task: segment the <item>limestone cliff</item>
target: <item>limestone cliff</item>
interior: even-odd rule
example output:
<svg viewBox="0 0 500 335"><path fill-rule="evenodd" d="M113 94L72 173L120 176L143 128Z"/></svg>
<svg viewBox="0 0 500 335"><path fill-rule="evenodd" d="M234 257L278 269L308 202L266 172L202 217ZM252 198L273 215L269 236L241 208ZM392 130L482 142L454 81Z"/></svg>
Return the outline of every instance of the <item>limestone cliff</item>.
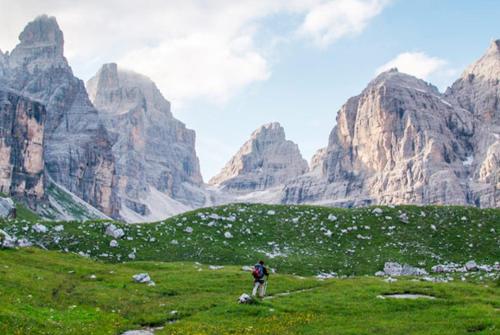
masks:
<svg viewBox="0 0 500 335"><path fill-rule="evenodd" d="M262 126L253 132L250 138L240 149L226 165L219 174L213 177L208 183L217 186L223 190L237 192L246 192L261 191L276 186L281 185L290 180L304 173L308 170L308 164L301 156L298 145L286 139L284 130L279 123L271 123Z"/></svg>

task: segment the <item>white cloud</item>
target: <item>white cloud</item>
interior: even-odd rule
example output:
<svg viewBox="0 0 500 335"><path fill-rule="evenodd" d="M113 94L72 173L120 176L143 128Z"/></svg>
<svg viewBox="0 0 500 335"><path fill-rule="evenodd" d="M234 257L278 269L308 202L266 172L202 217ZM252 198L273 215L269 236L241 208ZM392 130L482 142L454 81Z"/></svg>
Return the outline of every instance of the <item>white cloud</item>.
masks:
<svg viewBox="0 0 500 335"><path fill-rule="evenodd" d="M223 102L250 84L268 79L271 73L271 66L265 43L272 43L274 36L259 39L259 46L255 39L266 19L272 15L291 14L305 17L301 27L305 34L323 44L328 44L341 37L362 31L370 19L381 11L387 0L273 0L214 0L210 1L196 0L109 0L105 1L93 0L80 1L64 0L0 0L2 31L0 35L0 47L4 50L13 48L17 42L17 36L28 21L43 13L55 16L64 32L66 54L76 74L86 80L93 75L104 62L116 62L120 65L145 74L155 81L165 96L176 105L185 100L200 98L218 102ZM290 34L297 28L292 26Z"/></svg>
<svg viewBox="0 0 500 335"><path fill-rule="evenodd" d="M423 52L405 52L398 55L394 58L378 68L377 67L376 74L386 71L392 68L398 68L398 71L406 73L422 79L428 80L430 76L438 73L449 72L446 68L448 63L443 59L436 57L429 56Z"/></svg>
<svg viewBox="0 0 500 335"><path fill-rule="evenodd" d="M390 1L388 0L331 0L333 1L323 2L311 8L298 31L300 35L312 38L317 45L324 47L343 37L358 34L363 31L370 21L372 19L379 14Z"/></svg>

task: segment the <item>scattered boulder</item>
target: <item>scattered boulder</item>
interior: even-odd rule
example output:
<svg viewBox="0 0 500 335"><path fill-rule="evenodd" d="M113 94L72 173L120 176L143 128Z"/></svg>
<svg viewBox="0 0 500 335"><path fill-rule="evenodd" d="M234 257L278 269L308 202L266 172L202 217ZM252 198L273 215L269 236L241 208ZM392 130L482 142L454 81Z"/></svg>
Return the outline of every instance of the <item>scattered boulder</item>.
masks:
<svg viewBox="0 0 500 335"><path fill-rule="evenodd" d="M478 270L478 266L476 262L472 260L470 261L468 261L465 265L465 269L468 271L476 271Z"/></svg>
<svg viewBox="0 0 500 335"><path fill-rule="evenodd" d="M400 215L399 216L400 221L406 224L410 223L409 222L409 219L407 214L405 213L403 213Z"/></svg>
<svg viewBox="0 0 500 335"><path fill-rule="evenodd" d="M17 240L17 245L22 248L25 247L29 247L33 246L33 242L32 244L28 239L24 238L20 238L22 239Z"/></svg>
<svg viewBox="0 0 500 335"><path fill-rule="evenodd" d="M383 271L378 271L373 275L380 277L382 277L386 275L387 274Z"/></svg>
<svg viewBox="0 0 500 335"><path fill-rule="evenodd" d="M226 231L224 234L224 237L228 239L229 239L233 238L233 236L230 232Z"/></svg>
<svg viewBox="0 0 500 335"><path fill-rule="evenodd" d="M118 240L117 242L114 238L112 241L111 239L109 246L115 248L113 247L118 247L119 245Z"/></svg>
<svg viewBox="0 0 500 335"><path fill-rule="evenodd" d="M139 273L141 274L137 274L132 277L133 279L136 283L144 283L149 285L147 286L154 286L155 284L153 280L150 277L148 273Z"/></svg>
<svg viewBox="0 0 500 335"><path fill-rule="evenodd" d="M384 270L383 270L386 275L393 276L397 276L401 275L402 269L402 265L398 263L394 262L386 262L384 265Z"/></svg>
<svg viewBox="0 0 500 335"><path fill-rule="evenodd" d="M337 221L337 217L335 215L331 214L329 214L328 219L328 220L333 221Z"/></svg>
<svg viewBox="0 0 500 335"><path fill-rule="evenodd" d="M251 296L247 295L249 294L243 293L238 299L238 303L241 304L247 304L251 302L252 300Z"/></svg>
<svg viewBox="0 0 500 335"><path fill-rule="evenodd" d="M373 209L372 212L374 214L378 216L378 215L382 215L383 211L382 209L377 207L378 208Z"/></svg>
<svg viewBox="0 0 500 335"><path fill-rule="evenodd" d="M109 224L106 228L106 232L105 230L106 235L110 236L116 239L118 239L122 238L125 234L125 233L123 230L123 229L117 227L113 224Z"/></svg>
<svg viewBox="0 0 500 335"><path fill-rule="evenodd" d="M411 266L407 264L402 265L398 263L394 262L386 262L384 265L384 271L383 271L386 275L393 276L419 276L428 275L427 271L423 269Z"/></svg>
<svg viewBox="0 0 500 335"><path fill-rule="evenodd" d="M15 204L11 198L6 198L0 197L0 218L15 218L16 214L16 209Z"/></svg>
<svg viewBox="0 0 500 335"><path fill-rule="evenodd" d="M320 273L315 277L320 280L336 278L338 277L337 273L333 272L329 272L331 273Z"/></svg>
<svg viewBox="0 0 500 335"><path fill-rule="evenodd" d="M8 234L8 233L1 229L0 230L0 246L2 246L4 248L15 248L16 244L16 239Z"/></svg>
<svg viewBox="0 0 500 335"><path fill-rule="evenodd" d="M219 270L224 268L224 266L221 266L209 265L209 269L212 270Z"/></svg>
<svg viewBox="0 0 500 335"><path fill-rule="evenodd" d="M59 232L60 232L64 231L64 226L62 225L58 225L54 227L54 231Z"/></svg>
<svg viewBox="0 0 500 335"><path fill-rule="evenodd" d="M127 331L124 333L121 334L123 335L154 335L154 333L150 331L146 330L130 330L132 331Z"/></svg>
<svg viewBox="0 0 500 335"><path fill-rule="evenodd" d="M253 267L251 266L242 266L242 271L248 272L252 272L253 271Z"/></svg>
<svg viewBox="0 0 500 335"><path fill-rule="evenodd" d="M48 232L48 228L45 225L37 223L38 224L35 224L32 228L35 232L40 233L46 233Z"/></svg>

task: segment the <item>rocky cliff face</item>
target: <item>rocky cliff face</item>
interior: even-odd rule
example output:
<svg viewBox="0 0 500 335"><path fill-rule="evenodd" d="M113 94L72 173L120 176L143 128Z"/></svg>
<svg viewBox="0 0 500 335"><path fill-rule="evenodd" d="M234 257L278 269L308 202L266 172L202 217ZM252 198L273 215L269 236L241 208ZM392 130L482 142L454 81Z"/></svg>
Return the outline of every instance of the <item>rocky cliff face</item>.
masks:
<svg viewBox="0 0 500 335"><path fill-rule="evenodd" d="M108 135L100 120L97 112L89 100L82 81L74 76L63 54L64 44L63 34L54 17L41 16L28 24L19 37L20 42L13 51L0 57L0 83L24 96L42 102L46 107L47 113L45 127L44 155L46 172L54 182L64 187L106 214L116 216L118 211L118 203L113 189L114 177L114 162Z"/></svg>
<svg viewBox="0 0 500 335"><path fill-rule="evenodd" d="M90 97L99 112L112 139L113 153L116 163L116 173L120 180L116 189L122 201L121 216L130 221L158 220L188 209L201 206L205 203L205 196L201 188L203 183L195 150L195 133L173 117L170 108L170 103L165 99L152 81L146 77L136 73L119 69L116 64L105 64L96 75L87 82L87 88Z"/></svg>
<svg viewBox="0 0 500 335"><path fill-rule="evenodd" d="M500 83L500 40L492 42L485 55L466 69L462 75L445 94L447 98L451 100L473 120L473 133L469 140L470 150L467 164L472 180L470 184L471 194L471 201L478 206L500 207Z"/></svg>
<svg viewBox="0 0 500 335"><path fill-rule="evenodd" d="M308 164L301 156L298 145L286 139L284 130L279 123L271 123L265 125L254 131L250 138L240 149L226 165L221 172L210 180L209 184L217 186L223 190L234 192L246 192L261 191L279 185L304 173L308 170Z"/></svg>
<svg viewBox="0 0 500 335"><path fill-rule="evenodd" d="M44 106L41 104L4 89L0 89L0 192L26 200L31 207L35 208L37 202L44 198L44 161L43 150L44 132L46 112Z"/></svg>
<svg viewBox="0 0 500 335"><path fill-rule="evenodd" d="M443 95L433 86L423 81L393 70L383 73L373 80L361 94L348 100L338 113L337 124L331 132L327 149L315 156L315 172L304 175L287 184L283 192L282 202L295 203L307 202L345 206L406 203L425 204L469 204L486 207L499 206L499 129L500 115L498 107L500 71L499 42L494 42L483 58L471 66L457 82Z"/></svg>

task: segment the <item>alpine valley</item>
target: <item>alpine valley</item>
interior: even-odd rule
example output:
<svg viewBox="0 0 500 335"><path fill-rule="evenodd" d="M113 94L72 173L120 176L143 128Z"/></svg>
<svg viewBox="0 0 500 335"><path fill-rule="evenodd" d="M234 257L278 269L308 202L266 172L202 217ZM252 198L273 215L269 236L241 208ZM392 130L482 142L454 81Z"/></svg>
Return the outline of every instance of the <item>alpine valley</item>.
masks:
<svg viewBox="0 0 500 335"><path fill-rule="evenodd" d="M465 205L483 208L500 207L500 41L493 41L482 58L468 67L452 86L443 93L429 83L393 69L380 74L358 95L351 98L341 107L326 146L318 151L309 164L303 158L296 143L286 139L285 131L279 123L266 124L257 129L220 172L207 183L203 181L195 148L196 133L174 117L169 102L149 78L122 68L114 63L106 64L85 84L75 76L64 55L64 36L55 18L43 15L30 22L20 34L18 45L11 51L0 54L0 192L44 218L59 220L110 218L130 223L156 221L197 208L238 202L278 204L312 204L339 207L410 204L421 205Z"/></svg>

